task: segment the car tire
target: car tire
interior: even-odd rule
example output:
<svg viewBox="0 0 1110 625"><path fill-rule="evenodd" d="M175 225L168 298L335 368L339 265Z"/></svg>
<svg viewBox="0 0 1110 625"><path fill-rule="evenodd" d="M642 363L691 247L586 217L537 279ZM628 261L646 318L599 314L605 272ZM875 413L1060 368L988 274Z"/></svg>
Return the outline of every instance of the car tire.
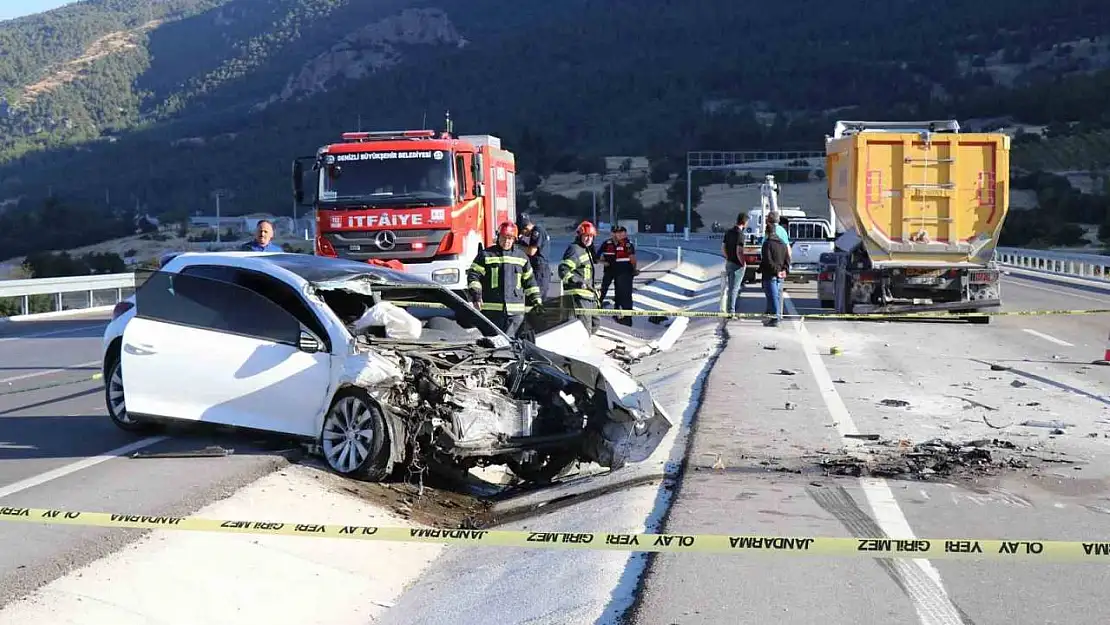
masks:
<svg viewBox="0 0 1110 625"><path fill-rule="evenodd" d="M325 417L321 432L320 448L324 458L330 469L340 475L366 481L377 482L386 479L392 472L389 434L384 415L379 405L362 389L348 387L338 392Z"/></svg>
<svg viewBox="0 0 1110 625"><path fill-rule="evenodd" d="M119 428L125 431L135 433L150 433L160 429L158 425L132 416L127 412L122 376L122 359L117 355L111 360L107 374L104 379L106 410L111 421Z"/></svg>

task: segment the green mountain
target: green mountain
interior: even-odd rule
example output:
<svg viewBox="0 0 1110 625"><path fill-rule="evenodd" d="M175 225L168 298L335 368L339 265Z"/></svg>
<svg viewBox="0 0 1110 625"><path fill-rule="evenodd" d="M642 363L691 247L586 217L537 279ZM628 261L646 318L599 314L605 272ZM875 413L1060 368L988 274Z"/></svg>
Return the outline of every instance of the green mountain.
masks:
<svg viewBox="0 0 1110 625"><path fill-rule="evenodd" d="M1096 129L1109 127L1110 14L1101 0L953 0L941 6L916 0L747 3L734 0L564 0L560 2L461 0L88 0L0 26L0 259L40 249L78 246L132 231L134 209L174 218L209 209L215 188L234 192L222 205L230 214L289 207L289 161L348 130L439 126L447 109L460 133L494 133L518 154L519 168L541 174L575 165L567 155L632 154L677 155L688 149L819 149L833 118L1011 117L1028 124L1081 121Z"/></svg>

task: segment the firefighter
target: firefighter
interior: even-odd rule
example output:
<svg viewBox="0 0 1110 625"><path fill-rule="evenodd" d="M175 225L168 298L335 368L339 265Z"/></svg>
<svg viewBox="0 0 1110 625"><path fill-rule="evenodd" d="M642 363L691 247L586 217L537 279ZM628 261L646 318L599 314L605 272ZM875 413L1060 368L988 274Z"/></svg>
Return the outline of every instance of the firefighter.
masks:
<svg viewBox="0 0 1110 625"><path fill-rule="evenodd" d="M468 271L468 287L472 303L482 311L484 315L511 337L516 337L524 321L524 316L530 306L534 310L543 308L539 291L527 253L515 246L519 231L514 223L506 221L499 226L497 243L479 251Z"/></svg>
<svg viewBox="0 0 1110 625"><path fill-rule="evenodd" d="M632 310L633 279L638 272L637 267L635 245L627 238L627 228L618 225L615 230L616 240L613 250L613 271L615 286L615 309ZM632 323L631 317L619 317L616 321L630 327Z"/></svg>
<svg viewBox="0 0 1110 625"><path fill-rule="evenodd" d="M562 284L565 302L573 308L584 309L598 309L600 302L594 280L594 265L596 256L593 245L597 232L596 228L590 221L583 221L577 228L575 240L566 249L557 270ZM599 316L592 314L577 314L576 317L585 325L588 332L592 335L600 325Z"/></svg>
<svg viewBox="0 0 1110 625"><path fill-rule="evenodd" d="M544 228L536 223L526 214L521 214L518 221L518 227L520 231L518 242L529 256L537 284L540 290L540 299L546 298L551 274L549 265L550 251L550 237Z"/></svg>
<svg viewBox="0 0 1110 625"><path fill-rule="evenodd" d="M599 295L599 301L602 307L605 307L605 299L608 294L609 289L614 280L614 265L615 251L618 238L617 232L619 227L614 227L610 232L610 237L599 246L599 255L603 265L602 272L603 270L601 289Z"/></svg>

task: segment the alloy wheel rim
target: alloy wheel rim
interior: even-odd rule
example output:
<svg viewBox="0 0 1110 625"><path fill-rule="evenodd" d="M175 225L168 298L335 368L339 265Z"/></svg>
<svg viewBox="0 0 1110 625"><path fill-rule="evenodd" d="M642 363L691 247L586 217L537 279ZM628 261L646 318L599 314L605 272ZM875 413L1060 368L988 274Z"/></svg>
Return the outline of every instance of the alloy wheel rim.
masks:
<svg viewBox="0 0 1110 625"><path fill-rule="evenodd" d="M323 434L323 452L330 466L342 472L348 473L353 471L363 463L370 454L374 437L371 421L372 414L369 406L357 397L345 397L337 403L329 413L324 425Z"/></svg>

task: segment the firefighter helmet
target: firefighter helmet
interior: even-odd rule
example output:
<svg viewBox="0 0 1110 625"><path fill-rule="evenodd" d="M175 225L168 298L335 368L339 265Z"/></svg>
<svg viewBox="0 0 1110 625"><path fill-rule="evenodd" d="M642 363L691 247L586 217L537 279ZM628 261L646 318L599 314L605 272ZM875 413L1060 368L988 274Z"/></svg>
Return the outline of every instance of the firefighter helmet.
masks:
<svg viewBox="0 0 1110 625"><path fill-rule="evenodd" d="M597 236L597 230L595 225L588 221L584 221L578 226L577 233L580 236Z"/></svg>
<svg viewBox="0 0 1110 625"><path fill-rule="evenodd" d="M501 224L499 230L499 235L504 236L510 236L514 238L518 236L518 230L517 225L510 221L506 221Z"/></svg>

